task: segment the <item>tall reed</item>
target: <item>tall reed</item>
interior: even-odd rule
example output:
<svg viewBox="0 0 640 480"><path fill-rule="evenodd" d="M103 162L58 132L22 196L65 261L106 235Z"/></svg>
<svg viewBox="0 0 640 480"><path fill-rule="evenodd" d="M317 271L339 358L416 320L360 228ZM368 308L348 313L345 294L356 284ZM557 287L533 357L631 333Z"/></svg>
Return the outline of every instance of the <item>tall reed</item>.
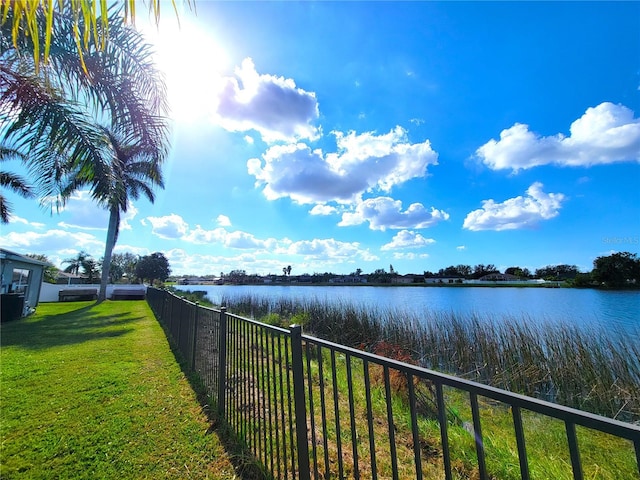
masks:
<svg viewBox="0 0 640 480"><path fill-rule="evenodd" d="M256 319L279 319L279 324L302 323L307 333L335 342L375 352L380 343L396 345L401 351L411 352L414 361L424 367L452 374L497 387L629 422L640 422L640 330L633 335L611 334L602 330L581 328L565 323L539 322L527 317L507 317L496 319L474 315L459 315L454 313L426 312L420 315L396 309L385 309L347 301L271 299L249 295L224 297L221 303L234 313L250 316Z"/></svg>

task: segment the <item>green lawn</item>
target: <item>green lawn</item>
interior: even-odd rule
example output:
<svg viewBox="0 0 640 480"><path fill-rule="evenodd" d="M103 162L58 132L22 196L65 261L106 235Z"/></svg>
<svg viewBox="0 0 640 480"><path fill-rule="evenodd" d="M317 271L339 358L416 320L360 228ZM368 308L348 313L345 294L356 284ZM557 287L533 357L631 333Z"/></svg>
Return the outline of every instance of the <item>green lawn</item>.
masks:
<svg viewBox="0 0 640 480"><path fill-rule="evenodd" d="M164 334L145 301L107 301L99 305L87 302L41 304L35 316L1 325L0 378L0 429L1 439L0 478L5 479L108 479L185 478L212 479L234 478L235 472L216 432L208 433L209 425L195 394L172 354Z"/></svg>

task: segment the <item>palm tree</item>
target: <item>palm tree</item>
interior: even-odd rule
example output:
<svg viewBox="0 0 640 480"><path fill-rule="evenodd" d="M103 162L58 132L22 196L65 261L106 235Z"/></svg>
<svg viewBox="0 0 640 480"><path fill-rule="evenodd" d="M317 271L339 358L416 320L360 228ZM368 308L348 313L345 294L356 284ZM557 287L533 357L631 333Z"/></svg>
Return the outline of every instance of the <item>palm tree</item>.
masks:
<svg viewBox="0 0 640 480"><path fill-rule="evenodd" d="M69 264L64 270L64 272L69 273L76 275L80 274L80 268L82 268L87 260L90 256L86 251L81 251L74 257L63 260L62 264Z"/></svg>
<svg viewBox="0 0 640 480"><path fill-rule="evenodd" d="M83 269L83 273L87 276L87 283L93 284L95 279L99 274L98 262L94 259L90 257L85 259L82 265Z"/></svg>
<svg viewBox="0 0 640 480"><path fill-rule="evenodd" d="M33 194L30 187L23 178L18 175L3 171L0 171L0 186L11 189L26 199L34 195ZM11 215L11 205L0 192L0 222L5 224L8 223ZM0 146L0 161L4 161L14 157L22 158L22 155L18 151L6 147Z"/></svg>
<svg viewBox="0 0 640 480"><path fill-rule="evenodd" d="M4 141L13 143L16 149L29 152L28 161L33 172L39 175L40 195L45 196L55 195L57 205L63 204L77 188L89 186L96 201L110 212L99 301L105 299L112 250L117 239L120 211L126 212L129 198L137 199L140 193L153 201L153 186L162 186L160 167L168 148L167 104L165 87L152 61L150 47L135 29L121 23L118 11L111 12L108 40L101 48L89 46L80 59L74 38L69 35L76 20L71 9L64 9L54 20L52 41L47 67L38 68L38 60L23 54L45 36L44 27L35 38L25 35L19 36L19 42L14 45L9 21L0 25L0 124L6 124ZM98 22L93 28L101 29L104 22Z"/></svg>
<svg viewBox="0 0 640 480"><path fill-rule="evenodd" d="M36 43L45 36L44 25L38 37L19 35L19 42L14 44L12 40L11 22L0 23L0 124L4 124L4 143L24 153L29 152L30 165L39 180L41 196L55 195L59 181L69 167L92 163L97 170L96 158L100 156L105 139L100 124L110 125L115 131L125 126L136 135L141 142L154 144L157 149L165 148L167 125L163 115L167 110L165 87L151 59L150 47L139 33L132 28L119 22L119 10L112 11L108 40L103 48L91 47L79 58L76 44L71 34L75 21L71 8L60 11L53 24L54 37L46 67L37 69L37 59L28 54Z"/></svg>
<svg viewBox="0 0 640 480"><path fill-rule="evenodd" d="M98 300L102 302L106 297L106 288L109 281L109 276L112 254L119 234L120 214L126 212L130 202L139 198L141 194L152 202L156 199L153 190L155 186L164 187L160 166L162 156L161 152L142 143L136 143L134 138L123 138L105 128L103 132L109 143L111 156L107 161L100 165L100 170L96 171L85 167L69 173L69 182L62 192L62 196L66 198L74 191L85 186L90 186L94 200L109 211L109 220L102 266L101 282Z"/></svg>

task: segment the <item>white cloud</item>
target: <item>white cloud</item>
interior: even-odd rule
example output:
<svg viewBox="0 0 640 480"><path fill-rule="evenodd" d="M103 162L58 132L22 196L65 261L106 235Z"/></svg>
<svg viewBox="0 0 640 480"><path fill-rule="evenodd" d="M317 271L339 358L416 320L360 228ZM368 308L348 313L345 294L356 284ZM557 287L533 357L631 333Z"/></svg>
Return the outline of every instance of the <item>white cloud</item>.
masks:
<svg viewBox="0 0 640 480"><path fill-rule="evenodd" d="M294 255L302 255L305 259L341 262L357 258L367 261L379 259L366 249L361 248L358 242L343 242L332 239L317 239L294 242L285 237L280 239L271 238L261 239L249 233L240 231L230 232L221 227L210 230L205 230L199 225L192 229L181 217L175 214L163 217L146 217L152 225L154 233L162 238L175 239L194 244L211 245L215 244L229 248L248 251L247 255L252 255L254 259L259 255L282 255L288 258ZM231 265L232 269L240 268L236 265Z"/></svg>
<svg viewBox="0 0 640 480"><path fill-rule="evenodd" d="M169 239L175 239L183 237L188 232L188 224L183 220L181 216L173 213L167 216L157 217L147 217L147 220L152 224L152 232L160 238Z"/></svg>
<svg viewBox="0 0 640 480"><path fill-rule="evenodd" d="M304 138L315 139L318 135L318 129L312 125L319 115L318 103L315 94L298 88L293 80L266 74L258 74L251 58L246 58L235 72L236 77L226 78L224 85L219 94L217 110L217 122L226 130L245 132L251 130L257 130L267 142L282 140L293 141Z"/></svg>
<svg viewBox="0 0 640 480"><path fill-rule="evenodd" d="M120 231L128 230L132 230L130 222L137 216L138 212L137 208L130 202L129 203L127 208L127 212L121 213L120 223L119 227Z"/></svg>
<svg viewBox="0 0 640 480"><path fill-rule="evenodd" d="M273 251L279 248L281 249L286 247L290 241L286 239L278 240L272 238L264 239L260 239L249 233L240 231L229 232L225 229L220 227L212 230L205 230L199 224L195 228L188 231L180 239L189 243L200 244L218 244L226 247L238 249L252 249Z"/></svg>
<svg viewBox="0 0 640 480"><path fill-rule="evenodd" d="M42 223L36 222L31 222L23 218L13 214L10 214L9 219L9 224L21 224L40 229L45 227L46 225Z"/></svg>
<svg viewBox="0 0 640 480"><path fill-rule="evenodd" d="M109 214L107 210L97 205L95 201L91 197L91 192L88 190L82 190L74 193L68 200L65 206L60 209L60 214L61 220L57 225L63 228L74 228L88 230L106 230L108 226L108 222Z"/></svg>
<svg viewBox="0 0 640 480"><path fill-rule="evenodd" d="M428 239L418 233L407 230L402 230L395 235L390 243L386 244L381 247L381 250L391 250L407 248L420 248L435 243L435 239Z"/></svg>
<svg viewBox="0 0 640 480"><path fill-rule="evenodd" d="M394 252L393 257L394 259L399 260L414 260L430 258L428 254L417 254L413 252Z"/></svg>
<svg viewBox="0 0 640 480"><path fill-rule="evenodd" d="M194 228L190 228L189 224L180 216L175 214L161 217L146 217L152 226L153 233L161 238L179 240L193 244L208 245L217 244L221 246L237 249L249 249L262 250L274 252L279 249L286 249L291 242L286 238L279 240L272 238L260 239L249 233L240 231L230 232L221 226L211 230L207 230L198 225ZM228 220L228 216L220 215L218 221L223 217Z"/></svg>
<svg viewBox="0 0 640 480"><path fill-rule="evenodd" d="M497 231L530 227L535 225L541 221L553 218L558 215L562 202L566 199L562 193L546 193L542 192L543 185L537 181L527 189L526 196L519 196L496 204L493 199L482 201L482 208L469 213L464 221L463 228L474 231L487 230L493 230Z"/></svg>
<svg viewBox="0 0 640 480"><path fill-rule="evenodd" d="M421 203L413 203L403 212L402 207L402 202L388 197L378 197L365 200L357 205L354 212L345 212L338 226L351 226L368 222L371 230L402 229L410 228L417 229L431 227L441 221L449 219L449 214L443 211L432 207L429 211Z"/></svg>
<svg viewBox="0 0 640 480"><path fill-rule="evenodd" d="M231 222L229 217L221 214L220 216L219 214L216 220L217 224L222 227L227 227L231 226Z"/></svg>
<svg viewBox="0 0 640 480"><path fill-rule="evenodd" d="M583 116L572 123L569 137L559 134L553 136L543 137L530 131L528 125L518 123L508 129L501 131L500 140L491 140L476 150L476 154L491 170L510 169L516 171L542 165L552 164L562 166L588 166L628 161L640 161L640 119L634 118L634 112L625 106L606 102L594 107L588 108Z"/></svg>
<svg viewBox="0 0 640 480"><path fill-rule="evenodd" d="M338 210L334 207L326 205L318 204L313 207L309 212L309 214L314 215L326 216L334 214L338 212Z"/></svg>
<svg viewBox="0 0 640 480"><path fill-rule="evenodd" d="M104 241L97 238L91 234L83 232L70 232L63 230L53 229L44 233L34 232L26 232L20 233L14 232L10 232L6 235L0 237L0 244L5 248L44 254L58 253L67 249L72 245L76 250L84 250L96 257L103 254L104 246Z"/></svg>
<svg viewBox="0 0 640 480"><path fill-rule="evenodd" d="M331 271L333 267L357 261L379 261L378 257L372 254L366 249L362 249L358 243L340 242L333 239L316 239L307 241L295 242L288 242L288 247L277 252L257 251L250 252L244 251L238 255L223 256L219 255L191 254L182 249L172 249L165 252L172 268L172 272L178 275L187 274L208 274L220 272L228 272L235 269L243 269L249 272L262 274L275 273L280 274L283 266L292 265L295 271L300 273L318 271ZM276 252L277 256L269 255Z"/></svg>
<svg viewBox="0 0 640 480"><path fill-rule="evenodd" d="M271 200L287 196L299 203L322 203L332 201L343 203L359 202L363 193L375 189L390 191L393 186L401 184L411 179L425 176L428 165L437 165L437 153L433 151L428 140L415 144L409 143L405 130L398 126L387 134L379 135L369 132L358 135L354 132L346 134L335 132L338 147L337 152L324 155L321 150L313 150L303 143L272 146L260 159L254 158L247 162L248 172L256 177L257 185L265 184L263 194Z"/></svg>
<svg viewBox="0 0 640 480"><path fill-rule="evenodd" d="M227 247L239 249L263 249L268 248L270 244L273 246L273 241L258 239L254 235L240 231L226 233L224 240L224 245Z"/></svg>
<svg viewBox="0 0 640 480"><path fill-rule="evenodd" d="M281 271L281 262L265 259L260 259L252 254L243 253L239 255L224 256L200 254L191 254L182 249L172 249L165 252L166 256L169 261L173 274L180 275L193 274L197 275L216 274L220 272L227 272L238 269L244 269L252 273L260 273L264 274L268 272L270 268L274 271ZM278 269L271 265L277 263Z"/></svg>
<svg viewBox="0 0 640 480"><path fill-rule="evenodd" d="M131 253L135 255L143 256L148 255L152 252L146 247L142 247L126 244L119 244L117 243L114 248L114 253Z"/></svg>
<svg viewBox="0 0 640 480"><path fill-rule="evenodd" d="M61 206L59 213L61 219L57 225L61 228L70 229L93 230L107 230L109 219L109 213L107 209L98 205L91 195L90 190L81 190L73 193L64 206ZM138 212L137 208L129 201L126 212L121 212L119 231L132 230L130 222L137 216ZM45 204L53 200L47 199Z"/></svg>
<svg viewBox="0 0 640 480"><path fill-rule="evenodd" d="M466 246L462 245L456 247L456 250L461 251L462 251L466 250Z"/></svg>
<svg viewBox="0 0 640 480"><path fill-rule="evenodd" d="M332 239L315 239L306 241L293 242L288 249L288 253L294 255L301 255L307 259L343 261L358 257L366 261L378 260L376 256L371 254L367 249L361 249L359 242L343 242Z"/></svg>
<svg viewBox="0 0 640 480"><path fill-rule="evenodd" d="M184 224L187 226L184 236L180 239L187 242L197 244L207 244L216 243L223 244L228 233L225 229L221 227L211 230L205 230L199 224L193 229L189 229L188 225Z"/></svg>

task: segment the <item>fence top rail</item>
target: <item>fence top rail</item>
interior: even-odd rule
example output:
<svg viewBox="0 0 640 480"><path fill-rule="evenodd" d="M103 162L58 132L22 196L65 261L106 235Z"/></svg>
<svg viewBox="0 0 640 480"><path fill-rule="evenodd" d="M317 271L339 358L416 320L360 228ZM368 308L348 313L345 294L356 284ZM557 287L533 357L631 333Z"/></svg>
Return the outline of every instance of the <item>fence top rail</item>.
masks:
<svg viewBox="0 0 640 480"><path fill-rule="evenodd" d="M499 401L509 405L518 407L585 427L592 428L636 442L640 442L640 425L620 421L561 405L511 392L494 387L402 362L361 350L349 347L308 335L303 335L301 340L314 344L357 358L404 372L425 379Z"/></svg>
<svg viewBox="0 0 640 480"><path fill-rule="evenodd" d="M267 324L253 319L251 319L227 312L226 314L228 317L232 317L237 319L260 327L266 330L280 334L289 335L290 331L289 329Z"/></svg>
<svg viewBox="0 0 640 480"><path fill-rule="evenodd" d="M197 306L201 308L209 308L196 303L198 302L193 302L184 297L182 297L170 291L166 290L161 290L159 291L163 291L167 294L176 299L186 303L187 304L193 306Z"/></svg>
<svg viewBox="0 0 640 480"><path fill-rule="evenodd" d="M242 321L251 323L262 328L281 334L289 334L289 329L284 328L271 325L251 319L235 314L228 312L225 308L226 315L237 319ZM193 302L172 292L165 291L170 295L192 306L196 306L202 309L208 310L217 313L221 313L224 307L218 308L201 305L197 302Z"/></svg>

